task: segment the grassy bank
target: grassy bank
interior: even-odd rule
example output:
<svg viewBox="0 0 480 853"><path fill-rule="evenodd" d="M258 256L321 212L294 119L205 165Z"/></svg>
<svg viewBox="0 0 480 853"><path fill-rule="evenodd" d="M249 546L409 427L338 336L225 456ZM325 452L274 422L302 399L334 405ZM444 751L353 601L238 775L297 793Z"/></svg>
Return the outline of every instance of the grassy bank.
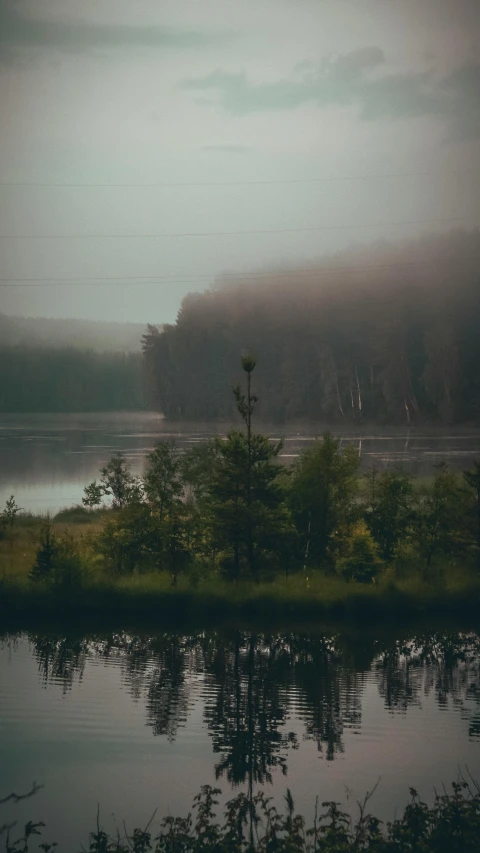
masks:
<svg viewBox="0 0 480 853"><path fill-rule="evenodd" d="M339 576L315 570L290 576L278 575L272 581L262 583L226 581L215 575L204 578L194 573L180 575L174 586L170 572L136 573L124 576L108 573L90 545L109 516L109 511L90 512L70 510L56 516L55 527L58 535L69 535L84 556L86 568L80 580L72 584L61 582L34 582L28 577L35 559L42 522L41 518L22 516L0 542L0 617L4 620L30 620L36 618L92 619L118 623L145 621L166 624L220 624L228 622L259 622L263 625L284 622L314 622L332 620L358 622L402 620L428 615L476 616L480 603L480 578L471 570L451 564L438 568L427 583L420 571L405 573L390 567L373 583L368 584L346 581Z"/></svg>

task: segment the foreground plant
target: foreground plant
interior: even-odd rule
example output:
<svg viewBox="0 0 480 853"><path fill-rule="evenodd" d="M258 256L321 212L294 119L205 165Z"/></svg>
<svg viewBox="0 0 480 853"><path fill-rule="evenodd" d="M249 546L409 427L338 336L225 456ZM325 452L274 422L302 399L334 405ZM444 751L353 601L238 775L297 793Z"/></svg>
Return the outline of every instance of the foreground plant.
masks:
<svg viewBox="0 0 480 853"><path fill-rule="evenodd" d="M429 807L414 789L410 789L411 798L401 817L385 825L366 810L375 788L358 804L359 814L355 821L333 801L316 802L313 825L307 828L305 818L296 813L292 793L287 789L283 811L279 811L271 798L260 792L251 798L242 792L226 804L222 823L216 820L216 810L220 789L205 785L194 799L193 812L184 817L169 816L162 819L159 834L154 836L151 828L155 813L145 828L112 837L101 827L98 817L96 830L90 833L89 853L222 853L353 853L478 853L480 834L480 787L472 780L470 785L463 777L453 785L451 793L436 794L433 806ZM16 840L11 840L15 823L1 825L0 834L6 834L6 853L29 853L33 837L40 834L45 824L29 822ZM47 853L57 845L43 842L37 847ZM19 801L23 796L11 795L0 802Z"/></svg>

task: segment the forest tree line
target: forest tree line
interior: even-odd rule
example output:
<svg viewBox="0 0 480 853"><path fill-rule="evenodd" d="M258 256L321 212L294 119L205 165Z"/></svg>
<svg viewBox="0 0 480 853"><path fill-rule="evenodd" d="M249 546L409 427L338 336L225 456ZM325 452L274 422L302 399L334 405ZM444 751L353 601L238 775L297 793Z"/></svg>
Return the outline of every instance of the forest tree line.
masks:
<svg viewBox="0 0 480 853"><path fill-rule="evenodd" d="M149 406L160 410L171 420L231 420L234 412L230 389L238 378L239 355L250 351L258 357L262 368L258 377L259 415L264 422L320 421L326 423L472 423L480 417L480 234L477 230L432 236L398 246L383 243L373 246L368 253L352 248L319 265L305 264L300 271L276 270L222 278L213 289L185 297L175 325L165 325L161 331L150 325L143 339Z"/></svg>
<svg viewBox="0 0 480 853"><path fill-rule="evenodd" d="M26 346L49 349L71 347L99 352L140 352L140 341L144 328L144 324L129 322L115 322L68 318L28 317L0 314L0 339L2 346Z"/></svg>
<svg viewBox="0 0 480 853"><path fill-rule="evenodd" d="M244 431L231 429L226 437L198 443L182 454L174 443L159 441L147 456L147 468L144 478L134 477L124 456L116 453L101 471L101 478L85 487L83 505L90 508L104 507L103 500L107 495L113 509L97 538L91 542L95 562L113 575L167 572L175 587L180 573L200 581L222 577L235 583L241 579L260 582L320 568L350 581L369 583L392 570L431 582L457 563L476 572L480 566L480 460L460 478L439 464L432 482L419 493L409 475L398 469L371 472L363 499L359 494L359 456L352 444L344 446L328 432L303 453L289 470L278 459L282 444L252 430L252 418L258 399L251 386L255 359L244 355L241 365L246 376L246 392L239 383L233 390L237 409L244 423ZM63 586L82 582L85 568L81 554L70 539L58 539L48 520L30 574L32 580ZM15 522L15 503L13 495L3 515L5 527Z"/></svg>
<svg viewBox="0 0 480 853"><path fill-rule="evenodd" d="M76 349L72 347L57 348L18 346L0 346L0 412L82 412L138 410L144 408L142 385L142 353L104 352Z"/></svg>

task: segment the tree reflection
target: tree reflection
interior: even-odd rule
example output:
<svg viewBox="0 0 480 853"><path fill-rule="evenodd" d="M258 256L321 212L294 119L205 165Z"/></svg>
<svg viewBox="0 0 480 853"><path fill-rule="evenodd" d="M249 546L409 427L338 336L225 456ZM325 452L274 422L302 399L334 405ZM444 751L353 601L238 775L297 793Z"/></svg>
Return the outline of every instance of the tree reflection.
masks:
<svg viewBox="0 0 480 853"><path fill-rule="evenodd" d="M445 708L450 700L455 704L464 707L467 699L480 704L480 638L475 634L446 634L428 633L414 637L396 641L386 648L380 649L373 666L377 676L380 694L384 697L386 706L390 710L406 712L409 707L420 704L422 696L427 696L434 691L438 705Z"/></svg>
<svg viewBox="0 0 480 853"><path fill-rule="evenodd" d="M38 666L44 685L51 681L59 682L62 686L63 692L67 693L71 688L75 679L81 681L83 674L89 650L89 638L72 638L53 635L34 635L29 637Z"/></svg>
<svg viewBox="0 0 480 853"><path fill-rule="evenodd" d="M326 760L333 760L336 753L344 751L343 736L344 728L359 727L361 720L361 693L364 679L362 671L357 671L345 659L340 646L334 639L325 637L311 638L303 636L292 638L291 647L294 664L295 684L299 698L298 716L305 722L305 737L314 740L317 744L319 751L325 751Z"/></svg>
<svg viewBox="0 0 480 853"><path fill-rule="evenodd" d="M112 636L102 650L103 656L111 660L114 656L120 664L123 682L135 700L145 698L146 706L147 724L151 726L155 735L165 735L171 741L175 739L179 727L186 723L191 687L191 681L187 679L187 674L197 672L201 664L197 657L200 652L198 638L166 633L152 637L123 634Z"/></svg>
<svg viewBox="0 0 480 853"><path fill-rule="evenodd" d="M88 660L102 660L119 668L122 683L135 701L145 703L146 719L154 734L174 740L180 728L185 725L192 702L202 700L205 724L212 740L216 778L225 777L232 787L246 785L251 798L256 785L272 784L275 772L287 773L289 750L299 748L298 736L314 741L329 762L345 749L345 730L362 728L362 697L367 679L374 682L388 711L404 713L432 694L438 707L455 706L467 723L470 738L480 738L480 638L475 634L430 632L391 640L296 634L267 635L241 631L224 634L211 632L192 634L163 633L151 636L124 633L89 636L30 635L29 639L43 683L61 683L64 693L70 690L75 680L81 681Z"/></svg>
<svg viewBox="0 0 480 853"><path fill-rule="evenodd" d="M251 794L254 784L272 783L272 770L279 767L284 774L287 770L286 755L288 747L297 745L294 733L283 730L288 720L288 693L286 689L286 674L290 666L289 653L283 638L269 640L254 634L248 635L237 632L231 641L220 640L211 646L206 663L206 683L205 718L212 737L214 752L220 754L220 760L215 766L216 778L225 776L233 787L247 782Z"/></svg>

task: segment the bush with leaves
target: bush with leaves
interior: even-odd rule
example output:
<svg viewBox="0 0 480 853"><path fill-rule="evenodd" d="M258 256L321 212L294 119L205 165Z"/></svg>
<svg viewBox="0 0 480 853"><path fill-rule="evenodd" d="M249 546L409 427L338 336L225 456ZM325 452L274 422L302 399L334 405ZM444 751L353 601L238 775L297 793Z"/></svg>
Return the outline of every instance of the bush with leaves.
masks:
<svg viewBox="0 0 480 853"><path fill-rule="evenodd" d="M123 453L119 453L113 455L107 465L100 470L101 476L99 485L95 481L87 486L84 491L83 505L93 507L100 505L103 496L112 497L112 504L114 508L122 508L133 502L140 500L142 492L142 488L140 480L133 476Z"/></svg>
<svg viewBox="0 0 480 853"><path fill-rule="evenodd" d="M420 502L416 530L419 551L426 564L426 577L430 576L436 557L450 558L454 556L464 556L468 548L468 536L465 523L466 509L466 494L461 481L457 475L449 471L445 463L436 466L436 471L432 485L428 488L424 499Z"/></svg>
<svg viewBox="0 0 480 853"><path fill-rule="evenodd" d="M345 540L343 547L343 556L338 559L337 569L345 579L364 583L368 583L375 579L382 566L382 562L379 555L379 548L364 521L359 521L354 526Z"/></svg>
<svg viewBox="0 0 480 853"><path fill-rule="evenodd" d="M30 579L36 582L47 582L58 588L65 589L81 585L85 576L85 568L74 539L66 532L62 538L57 535L51 522L48 518L41 529L39 546L36 555L34 564L30 572Z"/></svg>
<svg viewBox="0 0 480 853"><path fill-rule="evenodd" d="M149 506L142 503L137 503L123 509L112 518L107 521L97 538L96 545L99 553L103 556L108 570L117 574L132 574L135 570L142 571L153 571L161 568L161 558L163 547L162 531L160 521L156 519Z"/></svg>
<svg viewBox="0 0 480 853"><path fill-rule="evenodd" d="M180 460L182 480L187 491L187 497L192 499L198 507L203 505L211 487L215 466L218 456L218 446L214 438L194 445L186 450Z"/></svg>
<svg viewBox="0 0 480 853"><path fill-rule="evenodd" d="M474 547L477 564L480 566L480 460L475 460L472 470L463 472L463 478L467 492L467 506L470 511L467 516L470 520L470 526L472 531Z"/></svg>
<svg viewBox="0 0 480 853"><path fill-rule="evenodd" d="M155 508L145 503L135 503L122 510L106 522L96 540L96 547L104 559L107 569L117 574L130 574L137 572L166 571L170 573L175 584L179 573L190 563L190 552L187 541L187 528L185 524L183 512L161 517Z"/></svg>
<svg viewBox="0 0 480 853"><path fill-rule="evenodd" d="M143 482L143 488L147 501L156 510L161 521L167 516L179 508L182 502L182 497L184 489L181 474L181 459L179 451L173 442L159 441L151 453L147 454L147 469Z"/></svg>
<svg viewBox="0 0 480 853"><path fill-rule="evenodd" d="M342 539L351 524L358 516L358 508L355 501L357 489L357 473L360 460L353 445L347 445L342 449L340 440L326 433L321 440L316 440L311 448L301 455L293 470L290 489L290 498L293 516L301 541L301 552L299 556L304 566L308 563L323 564L333 561L335 553L341 546Z"/></svg>
<svg viewBox="0 0 480 853"><path fill-rule="evenodd" d="M154 836L151 830L152 818L144 829L136 828L130 835L125 827L123 836L110 837L101 827L97 817L97 829L90 834L89 853L368 853L478 853L478 840L480 836L480 788L462 779L451 787L453 791L436 794L433 806L429 807L412 787L410 801L400 817L385 825L366 809L375 788L358 804L359 812L356 820L342 810L336 801L316 802L313 825L307 828L305 818L297 813L291 792L287 789L284 810L279 810L270 798L261 791L251 797L242 792L226 804L223 820L217 821L216 811L220 790L205 784L194 800L193 811L184 817L169 816L162 819L159 834ZM6 853L28 853L33 835L38 835L45 824L28 822L22 836L13 842L9 837L14 824L0 827L7 836ZM42 843L38 846L47 853L56 845Z"/></svg>
<svg viewBox="0 0 480 853"><path fill-rule="evenodd" d="M374 539L378 545L382 559L388 562L392 560L396 554L397 548L400 543L405 544L409 532L414 521L415 507L416 500L411 476L400 469L386 469L380 474L373 468L369 478L370 492L368 502L365 508L365 518Z"/></svg>

